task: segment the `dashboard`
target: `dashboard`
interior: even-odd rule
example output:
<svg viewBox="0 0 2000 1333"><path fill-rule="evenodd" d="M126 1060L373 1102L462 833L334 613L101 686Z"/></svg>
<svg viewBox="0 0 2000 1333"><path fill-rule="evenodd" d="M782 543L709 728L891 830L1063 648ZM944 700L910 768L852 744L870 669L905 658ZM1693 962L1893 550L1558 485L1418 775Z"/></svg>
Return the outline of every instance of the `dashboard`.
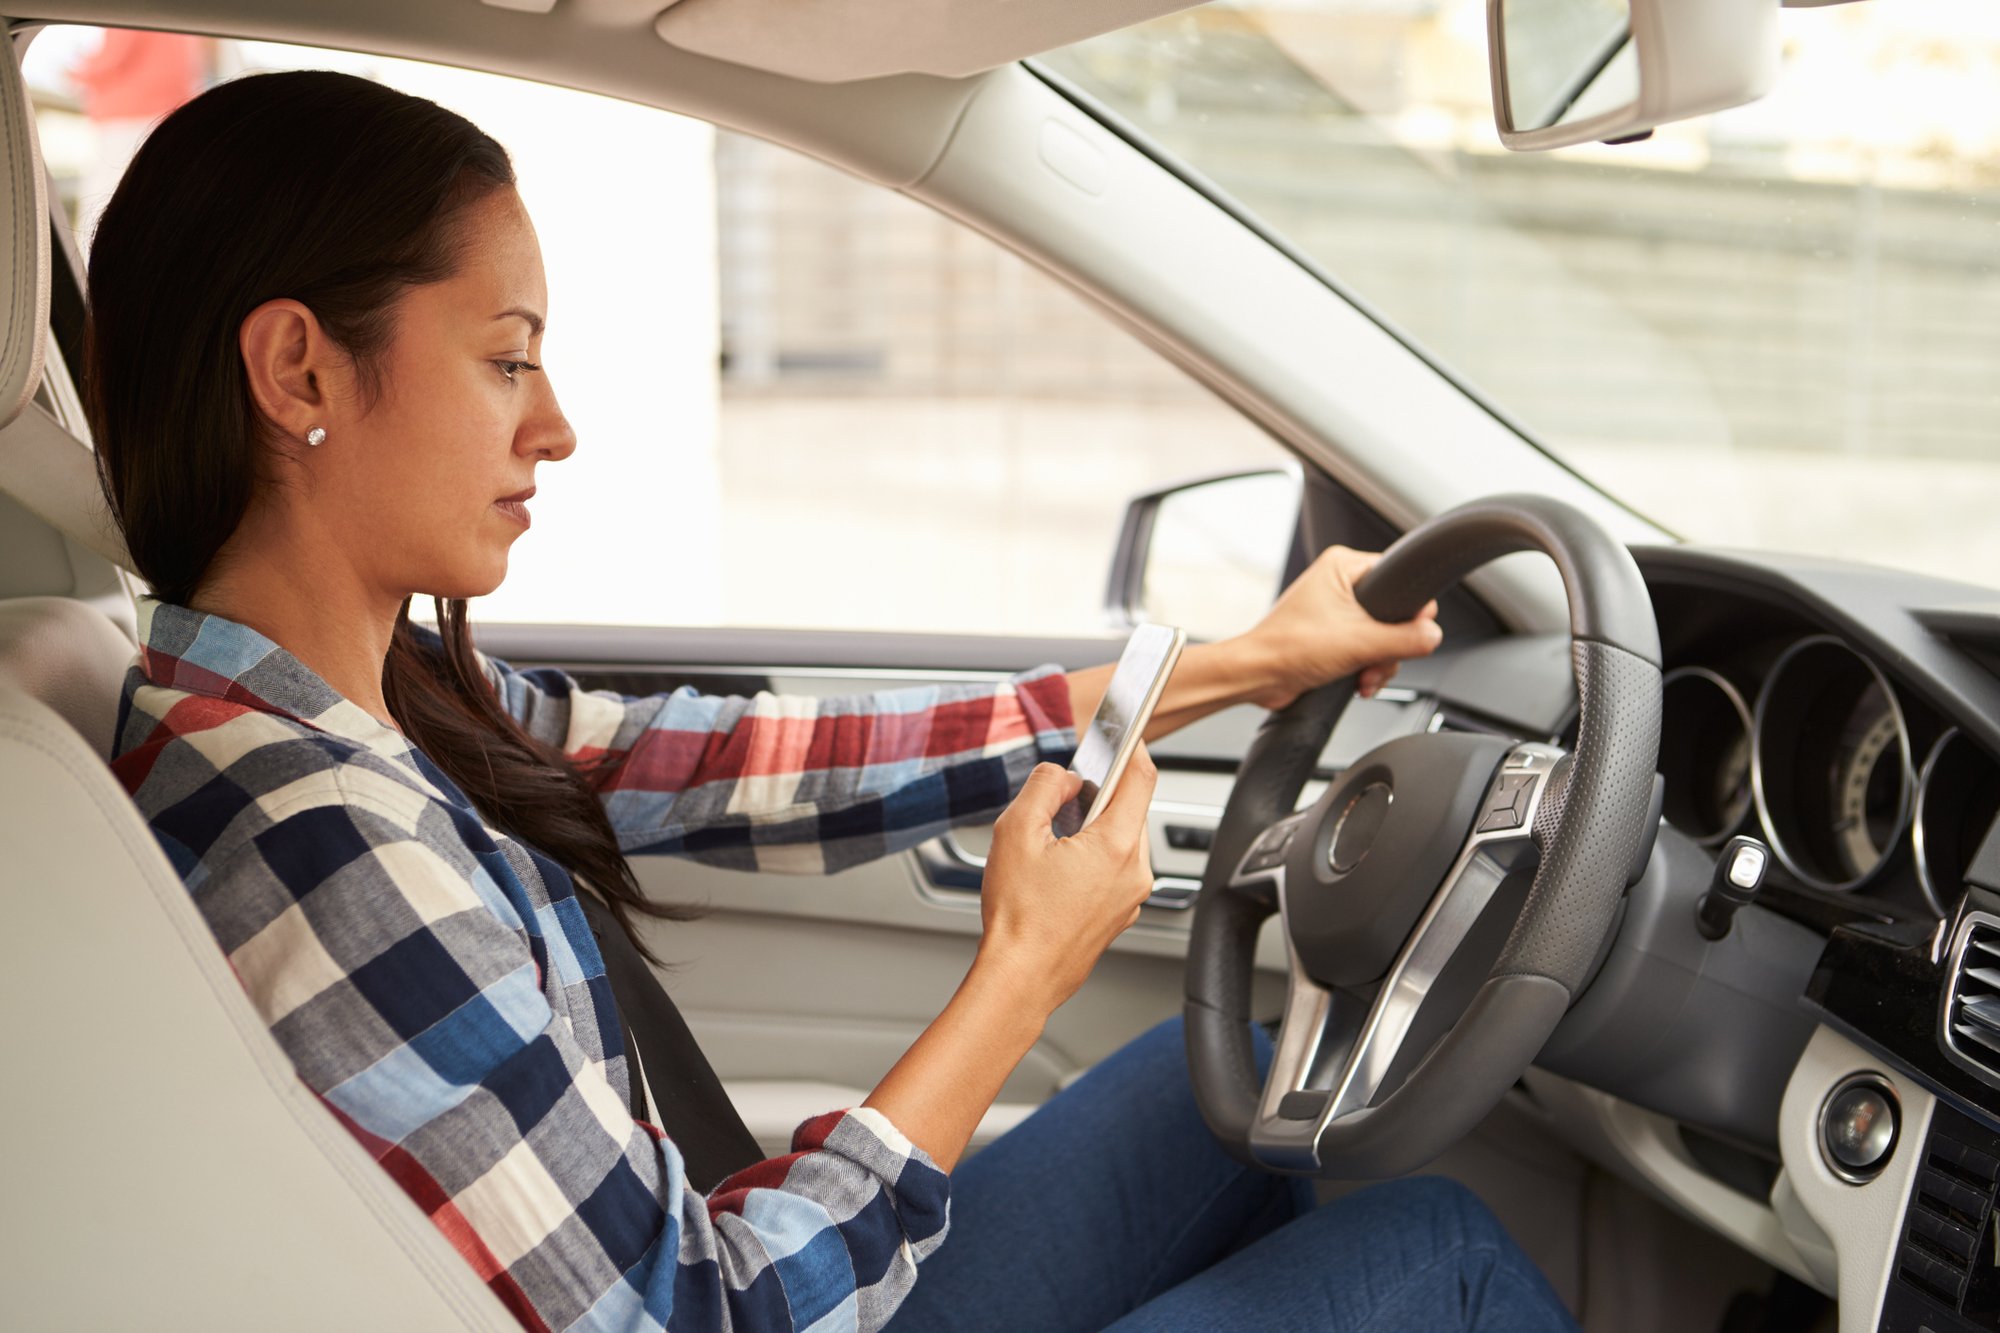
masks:
<svg viewBox="0 0 2000 1333"><path fill-rule="evenodd" d="M1665 824L1711 852L1738 835L1755 836L1772 849L1774 904L1825 929L1855 916L1934 922L1952 914L1977 853L2000 813L2000 594L1974 586L1815 559L1670 547L1641 547L1634 552L1651 593L1662 642L1663 729L1660 759ZM1575 721L1566 635L1493 638L1405 665L1390 703L1428 707L1431 727L1470 728L1573 745ZM1399 727L1388 718L1344 726L1326 760L1333 769Z"/></svg>
<svg viewBox="0 0 2000 1333"><path fill-rule="evenodd" d="M1675 547L1635 548L1662 635L1662 821L1655 849L1589 982L1530 1072L1602 1095L1595 1126L1576 1125L1575 1141L1616 1139L1623 1168L1764 1258L1840 1299L1842 1329L2000 1329L2000 744L2000 594L1974 586L1817 559ZM1574 745L1575 699L1567 635L1453 634L1433 659L1408 663L1378 699L1352 703L1321 760L1329 775L1394 735L1454 728ZM1771 849L1764 890L1723 939L1705 939L1695 923L1725 844L1747 834ZM1858 1171L1828 1155L1831 1108L1885 1103L1891 1133L1880 1160ZM1202 729L1155 749L1163 764L1201 759ZM1220 767L1248 738L1208 732Z"/></svg>
<svg viewBox="0 0 2000 1333"><path fill-rule="evenodd" d="M1663 653L1662 829L1647 881L1635 886L1607 958L1538 1064L1675 1121L1692 1162L1757 1206L1765 1221L1736 1233L1770 1258L1840 1298L1842 1329L2000 1329L2000 757L2000 598L1981 588L1826 561L1676 548L1634 551L1653 600ZM1532 735L1549 723L1547 700L1505 685L1506 673L1446 663L1433 681L1448 722ZM1767 843L1773 864L1757 907L1727 939L1703 942L1688 926L1725 843L1744 834ZM1855 1105L1873 1117L1880 1155L1858 1170L1832 1152L1832 1136ZM1711 1131L1721 1145L1705 1155L1699 1141ZM1554 734L1573 742L1571 717Z"/></svg>
<svg viewBox="0 0 2000 1333"><path fill-rule="evenodd" d="M1654 552L1649 573L1663 646L1663 736L1660 761L1667 821L1707 848L1746 833L1768 842L1787 887L1817 895L1849 895L1891 916L1941 918L1954 908L1976 852L2000 813L2000 762L1982 735L1992 720L1935 679L1898 642L1900 625L1842 623L1813 607L1813 583L1760 562L1695 561ZM1945 585L1910 589L1948 595L1961 633L1975 622L1962 598L1976 591ZM1821 572L1825 598L1839 597L1840 583ZM1965 658L1969 650L1946 639L1936 646ZM1922 608L1902 609L1921 626Z"/></svg>

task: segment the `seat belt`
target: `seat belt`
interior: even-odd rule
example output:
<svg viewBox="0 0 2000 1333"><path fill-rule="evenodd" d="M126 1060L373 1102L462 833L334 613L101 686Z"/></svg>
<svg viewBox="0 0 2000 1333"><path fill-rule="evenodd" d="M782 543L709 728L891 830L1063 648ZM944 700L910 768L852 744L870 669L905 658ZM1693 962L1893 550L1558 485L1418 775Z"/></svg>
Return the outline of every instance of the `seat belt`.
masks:
<svg viewBox="0 0 2000 1333"><path fill-rule="evenodd" d="M705 1195L731 1174L764 1159L765 1154L743 1121L679 1012L651 968L597 894L579 882L576 895L599 946L624 1038L635 1119L645 1118L645 1087L650 1086L662 1129L681 1152L689 1184Z"/></svg>

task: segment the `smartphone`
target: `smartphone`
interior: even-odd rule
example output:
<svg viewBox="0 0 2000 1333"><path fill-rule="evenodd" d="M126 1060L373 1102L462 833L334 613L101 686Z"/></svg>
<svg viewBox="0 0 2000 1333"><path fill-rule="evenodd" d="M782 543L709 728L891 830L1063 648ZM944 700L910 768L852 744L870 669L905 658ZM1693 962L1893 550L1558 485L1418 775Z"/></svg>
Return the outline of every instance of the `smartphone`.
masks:
<svg viewBox="0 0 2000 1333"><path fill-rule="evenodd" d="M1070 770L1084 778L1078 795L1063 805L1053 821L1053 830L1058 837L1069 837L1090 824L1108 803L1160 699L1187 639L1184 631L1176 627L1144 625L1135 630L1125 648L1098 709L1080 739Z"/></svg>

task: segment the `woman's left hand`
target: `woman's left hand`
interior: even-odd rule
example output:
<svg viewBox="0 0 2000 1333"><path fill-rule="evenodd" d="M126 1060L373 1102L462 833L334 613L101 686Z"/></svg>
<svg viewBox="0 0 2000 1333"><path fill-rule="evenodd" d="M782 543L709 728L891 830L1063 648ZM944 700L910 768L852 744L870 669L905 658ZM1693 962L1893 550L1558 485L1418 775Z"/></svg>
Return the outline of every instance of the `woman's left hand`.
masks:
<svg viewBox="0 0 2000 1333"><path fill-rule="evenodd" d="M1284 591L1268 613L1241 638L1268 665L1273 684L1259 692L1254 701L1269 709L1284 708L1301 694L1328 681L1359 673L1358 694L1369 697L1394 675L1400 660L1428 655L1441 641L1434 600L1409 621L1398 623L1379 622L1361 607L1354 594L1355 585L1381 556L1335 545L1325 551Z"/></svg>
<svg viewBox="0 0 2000 1333"><path fill-rule="evenodd" d="M1377 621L1355 600L1354 585L1381 557L1336 546L1327 550L1287 588L1261 620L1247 632L1214 642L1192 644L1184 651L1144 735L1154 742L1193 722L1232 705L1251 703L1273 710L1287 706L1301 694L1328 681L1358 674L1358 693L1369 697L1394 675L1400 660L1430 654L1442 640L1434 602L1400 625ZM1068 676L1071 711L1080 724L1096 711L1115 668L1110 664L1073 671Z"/></svg>

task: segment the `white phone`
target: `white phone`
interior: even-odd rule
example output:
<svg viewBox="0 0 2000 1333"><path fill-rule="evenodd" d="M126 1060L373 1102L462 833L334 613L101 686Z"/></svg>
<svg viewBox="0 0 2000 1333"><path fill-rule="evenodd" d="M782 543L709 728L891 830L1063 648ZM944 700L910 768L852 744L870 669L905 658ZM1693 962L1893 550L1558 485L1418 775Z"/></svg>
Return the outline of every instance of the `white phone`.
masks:
<svg viewBox="0 0 2000 1333"><path fill-rule="evenodd" d="M1090 824L1107 805L1157 705L1186 642L1186 632L1173 626L1141 625L1130 637L1094 717L1083 733L1070 768L1085 779L1078 795L1063 805L1053 821L1053 830L1058 837L1069 837Z"/></svg>

